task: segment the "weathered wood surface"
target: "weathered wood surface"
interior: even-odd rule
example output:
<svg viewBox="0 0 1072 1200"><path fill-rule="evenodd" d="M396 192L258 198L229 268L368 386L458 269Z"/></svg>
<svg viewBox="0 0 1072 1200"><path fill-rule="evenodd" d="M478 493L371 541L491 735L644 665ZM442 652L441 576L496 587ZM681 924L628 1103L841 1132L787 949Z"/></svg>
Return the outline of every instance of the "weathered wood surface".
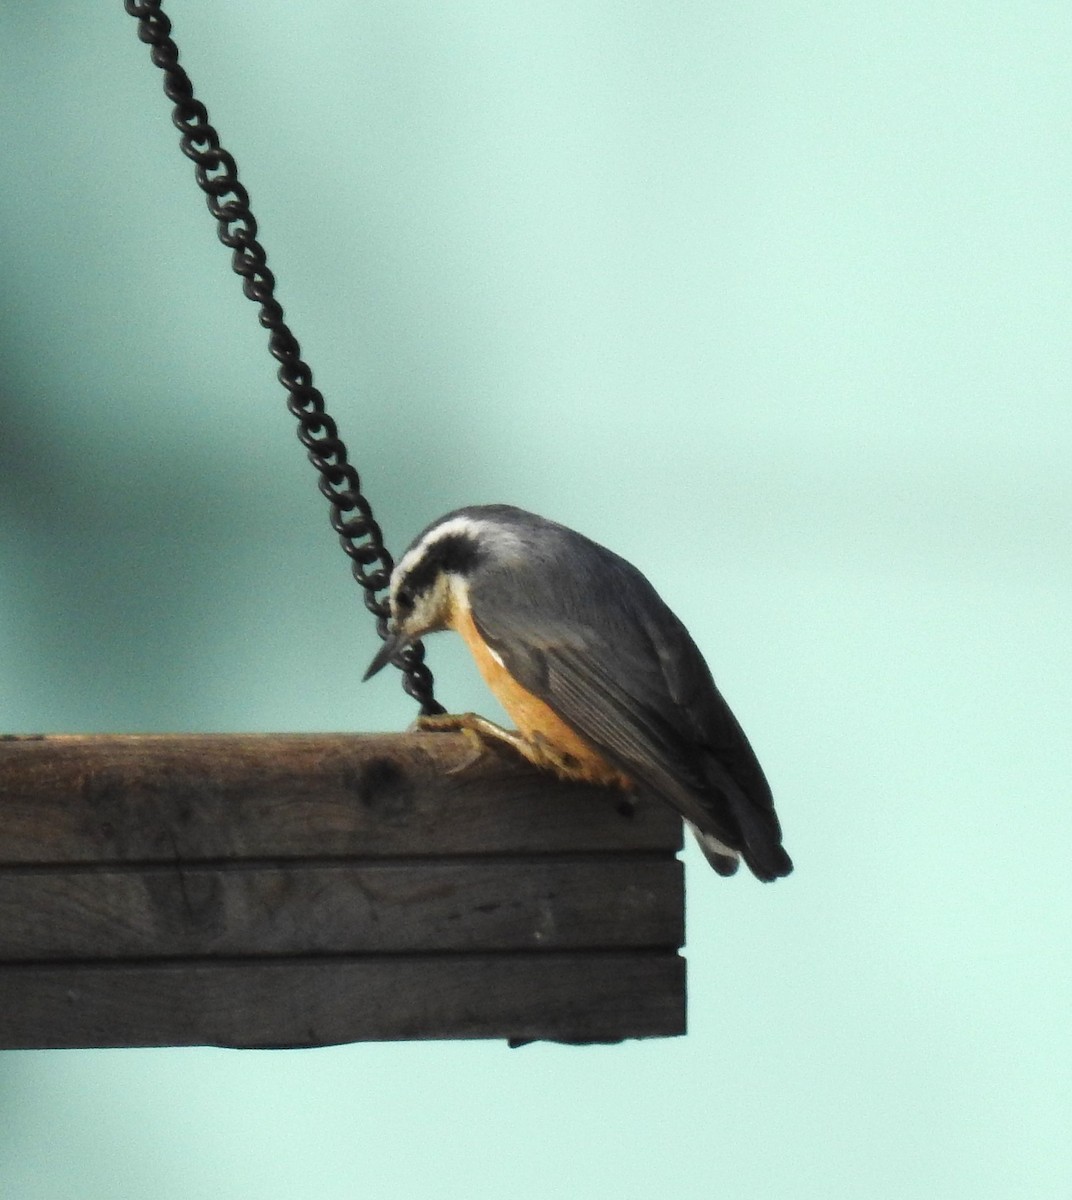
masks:
<svg viewBox="0 0 1072 1200"><path fill-rule="evenodd" d="M589 1042L684 1032L683 892L680 821L663 805L642 799L628 817L617 793L560 784L508 756L491 754L472 764L468 741L449 734L339 735L159 735L0 737L0 1047L198 1044L278 1046L396 1038L501 1037Z"/></svg>
<svg viewBox="0 0 1072 1200"><path fill-rule="evenodd" d="M460 734L229 735L115 735L0 738L0 864L54 862L166 862L214 859L359 857L632 850L675 851L681 846L681 821L662 804L640 802L632 819L620 818L620 796L583 785L561 785L510 755L491 753L471 764L471 745Z"/></svg>
<svg viewBox="0 0 1072 1200"><path fill-rule="evenodd" d="M675 860L581 861L535 858L530 861L475 860L349 866L340 864L236 869L190 866L65 872L10 869L0 871L0 962L198 956L339 954L530 949L609 948L619 946L675 948L681 944L681 864Z"/></svg>
<svg viewBox="0 0 1072 1200"><path fill-rule="evenodd" d="M78 967L31 966L0 970L0 1028L6 1048L201 1045L240 1047L314 1046L364 1040L475 1038L548 1039L585 1042L675 1034L684 1031L684 959L672 954L551 954L389 956L308 960L95 965Z"/></svg>

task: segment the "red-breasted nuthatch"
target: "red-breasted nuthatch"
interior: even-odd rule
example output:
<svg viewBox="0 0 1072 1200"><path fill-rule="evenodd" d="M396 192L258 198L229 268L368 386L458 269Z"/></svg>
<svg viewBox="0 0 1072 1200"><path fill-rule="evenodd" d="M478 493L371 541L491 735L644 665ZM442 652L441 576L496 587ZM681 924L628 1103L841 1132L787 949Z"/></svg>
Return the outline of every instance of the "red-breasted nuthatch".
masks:
<svg viewBox="0 0 1072 1200"><path fill-rule="evenodd" d="M391 575L389 635L365 674L367 680L408 644L427 633L452 628L463 637L489 687L517 726L512 733L473 713L419 719L421 729L462 729L481 739L505 742L528 760L563 777L654 794L676 807L693 829L708 860L721 875L733 874L741 856L758 879L769 881L791 872L769 786L744 732L714 684L709 669L687 630L636 568L612 552L564 526L510 506L490 505L455 509L426 528L408 548Z"/></svg>

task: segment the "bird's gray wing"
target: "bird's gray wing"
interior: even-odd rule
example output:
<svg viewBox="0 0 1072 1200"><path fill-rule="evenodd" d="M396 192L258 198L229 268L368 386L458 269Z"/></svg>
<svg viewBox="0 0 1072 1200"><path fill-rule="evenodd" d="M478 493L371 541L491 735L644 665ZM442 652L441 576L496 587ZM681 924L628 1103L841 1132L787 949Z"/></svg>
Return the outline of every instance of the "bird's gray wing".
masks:
<svg viewBox="0 0 1072 1200"><path fill-rule="evenodd" d="M513 569L487 578L469 592L473 618L483 637L502 658L507 670L625 773L672 804L694 825L750 858L750 843L756 842L759 855L768 840L781 841L768 785L742 730L713 683L706 664L683 625L663 603L642 575L612 555L612 569L602 575L599 593L552 589L534 573Z"/></svg>

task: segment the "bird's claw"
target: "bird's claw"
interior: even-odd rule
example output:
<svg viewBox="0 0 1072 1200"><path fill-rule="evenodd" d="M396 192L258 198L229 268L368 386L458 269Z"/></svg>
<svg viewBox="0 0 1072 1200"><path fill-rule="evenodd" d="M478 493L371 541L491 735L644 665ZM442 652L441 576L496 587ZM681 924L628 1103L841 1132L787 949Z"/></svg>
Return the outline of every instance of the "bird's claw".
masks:
<svg viewBox="0 0 1072 1200"><path fill-rule="evenodd" d="M487 749L485 742L478 732L470 725L468 719L471 714L447 714L419 715L410 727L413 730L424 732L459 732L469 744L467 753L459 762L444 771L448 776L461 773L468 769L483 757Z"/></svg>
<svg viewBox="0 0 1072 1200"><path fill-rule="evenodd" d="M464 758L453 766L447 769L446 774L455 775L464 772L484 757L487 748L483 740L476 731L468 727L464 727L459 731L469 744L469 749Z"/></svg>
<svg viewBox="0 0 1072 1200"><path fill-rule="evenodd" d="M464 727L464 715L448 713L418 715L410 729L426 732L455 732Z"/></svg>

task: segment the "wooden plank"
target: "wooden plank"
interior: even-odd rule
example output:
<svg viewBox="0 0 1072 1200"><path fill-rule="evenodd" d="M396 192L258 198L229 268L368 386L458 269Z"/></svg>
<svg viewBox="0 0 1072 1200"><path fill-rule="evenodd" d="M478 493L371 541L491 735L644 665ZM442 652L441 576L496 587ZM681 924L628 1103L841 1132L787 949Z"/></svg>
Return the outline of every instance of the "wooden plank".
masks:
<svg viewBox="0 0 1072 1200"><path fill-rule="evenodd" d="M506 1038L591 1042L684 1033L684 960L671 953L383 956L367 959L297 960L93 966L0 966L0 1045L13 1048L209 1045L236 1047L313 1046L364 1040L404 1040L420 1038Z"/></svg>
<svg viewBox="0 0 1072 1200"><path fill-rule="evenodd" d="M444 952L630 947L677 947L682 943L683 879L677 859L628 858L434 861L353 866L344 864L222 868L178 866L99 870L83 868L0 869L0 961L28 961L266 955Z"/></svg>
<svg viewBox="0 0 1072 1200"><path fill-rule="evenodd" d="M658 802L640 799L632 817L621 815L622 796L612 791L559 783L510 755L491 752L473 764L469 743L458 734L418 734L8 736L0 738L0 863L159 862L288 858L371 858L426 855L638 851L674 852L681 846L681 824L676 814Z"/></svg>
<svg viewBox="0 0 1072 1200"><path fill-rule="evenodd" d="M474 763L465 738L436 734L378 734L65 736L0 738L0 1047L164 1045L305 1046L360 1040L465 1037L601 1041L684 1032L684 961L673 951L682 941L681 822L667 807L642 798L628 817L620 793L560 783L505 754L490 753Z"/></svg>

